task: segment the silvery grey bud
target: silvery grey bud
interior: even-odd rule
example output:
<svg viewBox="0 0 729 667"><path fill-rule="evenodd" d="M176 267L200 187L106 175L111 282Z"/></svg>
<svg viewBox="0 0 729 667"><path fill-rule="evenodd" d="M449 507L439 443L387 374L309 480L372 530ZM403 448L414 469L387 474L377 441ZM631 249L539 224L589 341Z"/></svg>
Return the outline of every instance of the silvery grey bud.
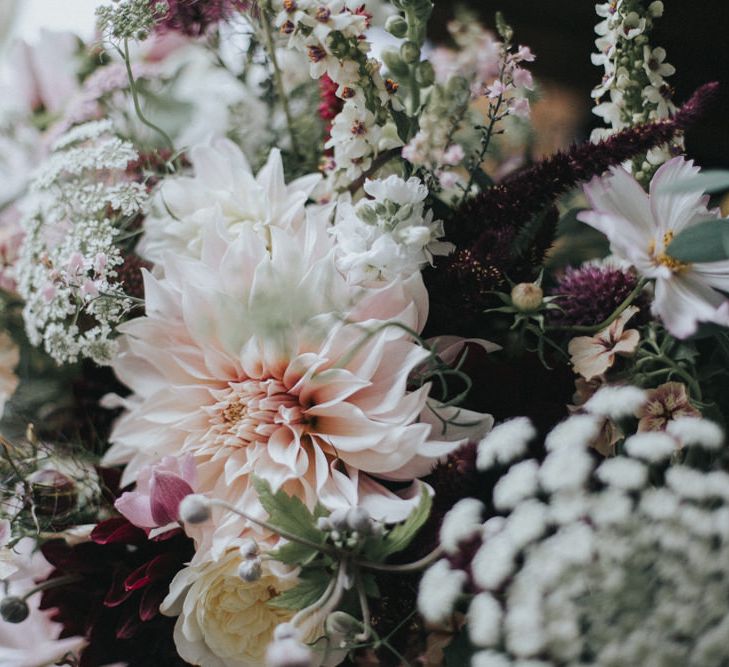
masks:
<svg viewBox="0 0 729 667"><path fill-rule="evenodd" d="M347 516L349 511L348 509L336 509L328 517L331 524L335 530L342 531L346 531L348 528Z"/></svg>
<svg viewBox="0 0 729 667"><path fill-rule="evenodd" d="M211 514L209 501L206 497L199 494L189 494L180 502L179 509L179 515L182 521L187 523L196 524L202 523L208 520Z"/></svg>
<svg viewBox="0 0 729 667"><path fill-rule="evenodd" d="M405 41L400 48L400 55L403 61L408 64L413 64L419 61L421 53L419 46L414 41Z"/></svg>
<svg viewBox="0 0 729 667"><path fill-rule="evenodd" d="M388 17L384 26L386 31L398 38L403 38L407 34L408 28L407 21L402 16L396 15Z"/></svg>
<svg viewBox="0 0 729 667"><path fill-rule="evenodd" d="M261 559L257 557L248 558L241 563L238 568L238 574L241 579L247 582L254 582L261 578L262 574L262 566Z"/></svg>
<svg viewBox="0 0 729 667"><path fill-rule="evenodd" d="M247 559L254 558L261 552L256 541L251 538L244 539L239 548L242 557Z"/></svg>
<svg viewBox="0 0 729 667"><path fill-rule="evenodd" d="M0 616L4 621L15 624L23 622L28 616L30 611L28 605L23 599L13 596L3 598L0 602Z"/></svg>
<svg viewBox="0 0 729 667"><path fill-rule="evenodd" d="M366 535L371 532L372 522L370 517L367 511L360 507L352 507L347 513L347 524L350 530L358 532L362 535Z"/></svg>
<svg viewBox="0 0 729 667"><path fill-rule="evenodd" d="M276 640L269 645L266 651L266 667L311 667L313 661L311 650L306 646L293 638L284 638L286 639Z"/></svg>

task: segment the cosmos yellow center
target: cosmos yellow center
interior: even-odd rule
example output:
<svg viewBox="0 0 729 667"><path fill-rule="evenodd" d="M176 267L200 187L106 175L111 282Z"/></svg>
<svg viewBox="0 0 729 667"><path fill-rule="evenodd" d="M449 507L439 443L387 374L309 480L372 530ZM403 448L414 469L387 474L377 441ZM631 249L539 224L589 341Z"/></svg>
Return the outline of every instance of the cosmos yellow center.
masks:
<svg viewBox="0 0 729 667"><path fill-rule="evenodd" d="M649 246L649 254L654 264L666 267L674 273L680 273L688 269L690 265L675 258L665 252L665 250L674 238L674 232L670 230L663 234L662 252L656 253L656 241L652 240Z"/></svg>

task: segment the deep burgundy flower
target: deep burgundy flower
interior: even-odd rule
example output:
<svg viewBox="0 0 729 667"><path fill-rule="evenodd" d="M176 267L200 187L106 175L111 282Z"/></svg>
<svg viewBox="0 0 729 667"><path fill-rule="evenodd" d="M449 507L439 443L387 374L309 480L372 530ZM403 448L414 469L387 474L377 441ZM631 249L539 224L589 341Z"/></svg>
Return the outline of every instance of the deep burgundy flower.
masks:
<svg viewBox="0 0 729 667"><path fill-rule="evenodd" d="M550 321L556 324L593 326L606 320L629 295L638 284L638 277L635 271L609 265L593 265L589 264L578 268L567 268L559 279L557 284L550 293L560 297L556 302L562 310L549 310Z"/></svg>
<svg viewBox="0 0 729 667"><path fill-rule="evenodd" d="M325 74L319 79L320 101L318 109L319 115L325 123L325 130L324 143L329 140L333 120L341 111L343 107L343 100L336 96L338 85L330 79L329 75ZM333 149L327 149L326 154L333 155Z"/></svg>
<svg viewBox="0 0 729 667"><path fill-rule="evenodd" d="M52 618L63 625L62 637L82 635L90 642L81 654L80 667L91 667L118 662L126 663L131 667L182 667L187 664L177 655L173 640L174 619L159 614L159 606L167 593L171 579L193 555L193 542L180 530L171 531L149 540L145 532L120 517L103 521L93 530L90 541L71 546L61 539L45 543L42 548L43 555L55 567L48 580L73 575L77 580L43 591L41 609L55 609Z"/></svg>
<svg viewBox="0 0 729 667"><path fill-rule="evenodd" d="M248 9L252 3L248 0L167 0L167 11L157 24L157 31L175 31L194 37L203 35L209 27L230 18L234 13ZM154 6L158 0L149 0Z"/></svg>

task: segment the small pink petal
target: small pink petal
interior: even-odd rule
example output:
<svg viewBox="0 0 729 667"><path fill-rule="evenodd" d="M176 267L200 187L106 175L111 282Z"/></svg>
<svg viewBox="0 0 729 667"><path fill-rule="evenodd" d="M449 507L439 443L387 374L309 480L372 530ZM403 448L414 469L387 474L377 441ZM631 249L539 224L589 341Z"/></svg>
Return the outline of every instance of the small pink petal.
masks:
<svg viewBox="0 0 729 667"><path fill-rule="evenodd" d="M152 478L150 498L151 513L156 525L161 526L178 520L179 504L184 497L194 492L188 483L177 475L169 473L155 471Z"/></svg>

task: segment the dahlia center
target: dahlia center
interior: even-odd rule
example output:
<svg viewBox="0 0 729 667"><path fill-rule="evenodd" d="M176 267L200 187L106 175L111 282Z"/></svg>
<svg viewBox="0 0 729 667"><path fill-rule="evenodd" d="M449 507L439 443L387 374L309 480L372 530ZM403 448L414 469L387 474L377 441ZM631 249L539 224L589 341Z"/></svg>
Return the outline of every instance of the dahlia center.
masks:
<svg viewBox="0 0 729 667"><path fill-rule="evenodd" d="M278 428L287 428L303 433L307 426L307 419L297 396L290 393L282 382L273 378L260 380L256 379L247 379L240 382L230 382L228 388L212 392L217 402L208 408L211 429L216 440L223 445L246 446L256 442L266 442Z"/></svg>

